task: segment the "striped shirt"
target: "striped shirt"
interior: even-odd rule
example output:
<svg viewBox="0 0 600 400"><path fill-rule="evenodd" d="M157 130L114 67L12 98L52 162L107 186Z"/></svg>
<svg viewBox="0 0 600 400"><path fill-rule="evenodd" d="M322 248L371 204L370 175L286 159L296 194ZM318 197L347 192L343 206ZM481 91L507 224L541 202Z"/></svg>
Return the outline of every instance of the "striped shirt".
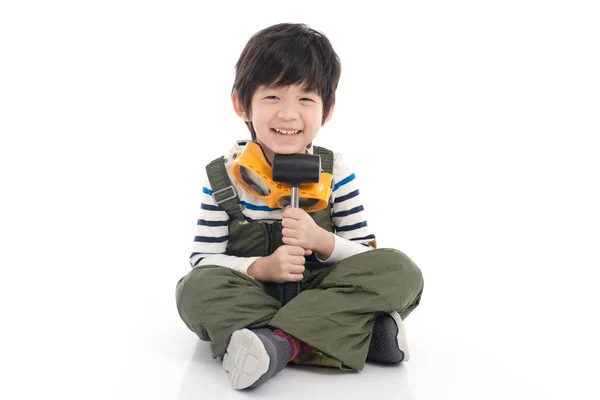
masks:
<svg viewBox="0 0 600 400"><path fill-rule="evenodd" d="M331 216L334 230L334 249L332 255L323 262L334 263L352 255L367 251L375 246L375 236L368 225L365 211L361 201L356 176L341 154L334 152L333 184ZM259 257L244 257L230 256L225 254L229 238L229 215L215 203L212 196L213 192L205 170L204 175L200 212L189 262L192 267L204 265L219 265L235 269L247 275L247 268ZM242 212L247 221L258 221L269 223L282 220L283 209L267 207L265 200L252 195L240 186L231 173L231 168L235 154L243 150L246 141L238 141L226 157L225 166L232 184L235 188L243 208ZM307 152L313 154L312 146Z"/></svg>

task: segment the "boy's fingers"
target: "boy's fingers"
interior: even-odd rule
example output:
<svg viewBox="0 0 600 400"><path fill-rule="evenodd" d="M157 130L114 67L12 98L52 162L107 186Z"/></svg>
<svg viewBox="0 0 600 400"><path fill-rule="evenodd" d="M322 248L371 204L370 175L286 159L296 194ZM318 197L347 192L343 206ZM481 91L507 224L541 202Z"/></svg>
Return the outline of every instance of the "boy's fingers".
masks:
<svg viewBox="0 0 600 400"><path fill-rule="evenodd" d="M305 214L304 210L300 208L292 208L289 206L287 206L282 215L282 217L290 218L296 220L294 219L298 219Z"/></svg>
<svg viewBox="0 0 600 400"><path fill-rule="evenodd" d="M285 228L296 228L298 224L298 221L294 219L290 218L285 218L283 219L282 220L282 227Z"/></svg>
<svg viewBox="0 0 600 400"><path fill-rule="evenodd" d="M288 244L289 248L288 254L294 256L303 256L305 252L305 250L301 247L299 246L289 245Z"/></svg>
<svg viewBox="0 0 600 400"><path fill-rule="evenodd" d="M292 229L287 228L283 228L282 231L282 236L285 238L295 238L296 236L296 231Z"/></svg>
<svg viewBox="0 0 600 400"><path fill-rule="evenodd" d="M305 267L303 265L299 265L291 264L288 269L288 272L292 274L301 274L305 271Z"/></svg>
<svg viewBox="0 0 600 400"><path fill-rule="evenodd" d="M285 281L288 282L297 282L302 280L303 279L303 275L301 274L287 274L285 278Z"/></svg>
<svg viewBox="0 0 600 400"><path fill-rule="evenodd" d="M291 260L290 261L291 264L297 266L304 265L305 261L305 259L303 255L299 256L293 256Z"/></svg>

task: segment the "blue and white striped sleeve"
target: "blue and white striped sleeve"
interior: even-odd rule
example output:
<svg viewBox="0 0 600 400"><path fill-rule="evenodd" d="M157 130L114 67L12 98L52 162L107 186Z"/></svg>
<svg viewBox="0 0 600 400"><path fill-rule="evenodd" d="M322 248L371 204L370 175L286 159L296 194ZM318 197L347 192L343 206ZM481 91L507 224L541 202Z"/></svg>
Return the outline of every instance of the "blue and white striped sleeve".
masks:
<svg viewBox="0 0 600 400"><path fill-rule="evenodd" d="M227 213L215 203L212 194L212 189L209 181L206 175L205 175L201 198L201 203L199 217L197 222L192 250L189 260L191 267L195 268L204 265L217 265L231 268L246 274L248 268L258 257L240 257L227 255L225 254L229 238L229 217Z"/></svg>
<svg viewBox="0 0 600 400"><path fill-rule="evenodd" d="M334 178L332 217L334 228L334 248L330 257L326 260L319 260L328 263L335 263L353 255L368 251L376 247L375 236L368 225L366 214L362 203L355 173L340 154L336 152L334 160L333 180Z"/></svg>
<svg viewBox="0 0 600 400"><path fill-rule="evenodd" d="M338 236L365 246L369 246L375 240L375 236L368 225L366 212L362 203L355 173L340 154L336 154L334 165L334 177L333 200L332 219L334 226L334 231Z"/></svg>

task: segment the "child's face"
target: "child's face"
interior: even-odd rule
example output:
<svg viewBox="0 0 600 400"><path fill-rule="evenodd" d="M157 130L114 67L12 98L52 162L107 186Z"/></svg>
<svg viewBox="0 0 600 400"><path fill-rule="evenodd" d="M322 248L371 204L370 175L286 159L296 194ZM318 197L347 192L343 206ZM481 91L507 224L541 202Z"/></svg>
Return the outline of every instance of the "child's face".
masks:
<svg viewBox="0 0 600 400"><path fill-rule="evenodd" d="M268 159L272 162L274 153L285 154L304 153L307 145L312 142L321 127L322 119L323 105L321 97L316 92L305 92L300 84L287 87L270 88L262 86L257 89L252 98L251 105L251 115L247 116L240 108L236 92L233 99L235 111L244 119L251 121L255 130L258 142L263 148ZM331 118L331 111L325 123Z"/></svg>

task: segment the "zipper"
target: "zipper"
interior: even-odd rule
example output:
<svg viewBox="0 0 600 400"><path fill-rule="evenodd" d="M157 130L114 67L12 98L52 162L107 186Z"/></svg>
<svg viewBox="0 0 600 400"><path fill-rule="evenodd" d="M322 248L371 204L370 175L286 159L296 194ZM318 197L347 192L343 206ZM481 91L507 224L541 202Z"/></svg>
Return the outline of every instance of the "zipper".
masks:
<svg viewBox="0 0 600 400"><path fill-rule="evenodd" d="M271 224L265 223L262 224L265 226L265 229L267 244L266 248L267 252L266 256L268 256L272 254L274 250L273 249L273 245L272 232L273 230Z"/></svg>

